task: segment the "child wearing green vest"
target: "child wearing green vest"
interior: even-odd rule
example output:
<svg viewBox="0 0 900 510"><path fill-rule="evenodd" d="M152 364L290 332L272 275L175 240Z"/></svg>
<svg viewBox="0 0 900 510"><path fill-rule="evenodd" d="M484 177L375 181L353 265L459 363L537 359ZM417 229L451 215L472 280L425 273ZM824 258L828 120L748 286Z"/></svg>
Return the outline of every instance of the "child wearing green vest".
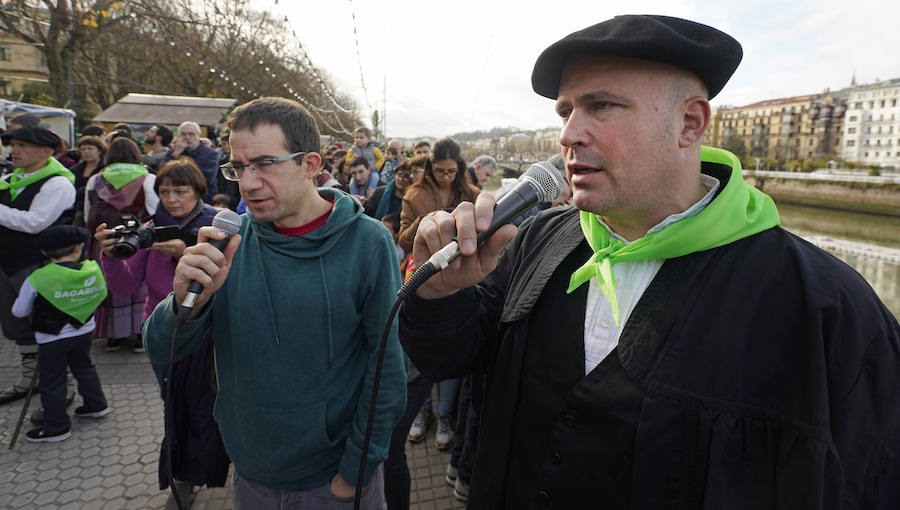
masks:
<svg viewBox="0 0 900 510"><path fill-rule="evenodd" d="M96 370L89 356L95 324L93 314L108 292L99 265L93 261L81 261L84 244L90 236L87 230L69 225L59 225L48 228L38 236L38 246L52 262L32 272L24 282L11 311L17 317L30 317L38 346L39 372L39 387L44 414L42 426L26 432L26 440L33 442L61 442L71 436L66 397L66 371L67 365L78 383L78 390L83 399L84 405L75 409L76 416L96 418L108 414L109 410Z"/></svg>

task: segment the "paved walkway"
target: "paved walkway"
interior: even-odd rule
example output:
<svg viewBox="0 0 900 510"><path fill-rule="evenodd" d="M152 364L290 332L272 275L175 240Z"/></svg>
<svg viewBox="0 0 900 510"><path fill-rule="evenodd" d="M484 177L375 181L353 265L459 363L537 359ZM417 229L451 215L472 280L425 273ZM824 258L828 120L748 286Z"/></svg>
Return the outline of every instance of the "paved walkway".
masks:
<svg viewBox="0 0 900 510"><path fill-rule="evenodd" d="M105 352L105 341L96 341L91 353L112 411L102 419L72 419L72 437L60 443L27 443L23 435L30 427L27 419L14 450L7 450L24 400L0 406L0 509L78 510L109 509L163 509L169 492L158 491L157 474L158 451L163 434L162 404L153 372L145 355L133 353L127 348L111 353ZM433 429L428 440L418 445L408 445L407 453L413 478L411 510L430 510L463 509L463 505L452 498L450 489L443 479L449 457L433 448ZM5 388L14 382L19 364L18 352L12 342L0 337L0 387ZM223 488L200 490L191 510L231 509L230 485ZM31 403L30 411L40 407L39 398L36 394ZM81 404L79 396L69 411Z"/></svg>

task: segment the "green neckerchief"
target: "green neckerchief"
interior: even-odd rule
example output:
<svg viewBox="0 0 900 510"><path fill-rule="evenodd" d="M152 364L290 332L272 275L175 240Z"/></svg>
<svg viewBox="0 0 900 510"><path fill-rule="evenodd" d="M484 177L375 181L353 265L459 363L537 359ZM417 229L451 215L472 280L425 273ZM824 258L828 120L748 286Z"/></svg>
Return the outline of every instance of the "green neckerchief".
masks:
<svg viewBox="0 0 900 510"><path fill-rule="evenodd" d="M94 260L83 261L81 268L77 270L54 263L49 264L36 270L27 278L38 293L55 307L82 323L87 320L107 295L107 290L100 266Z"/></svg>
<svg viewBox="0 0 900 510"><path fill-rule="evenodd" d="M27 176L21 177L24 172L22 168L16 168L8 180L0 181L0 190L4 190L8 189L13 200L16 198L19 192L30 184L38 181L53 175L61 175L67 178L74 184L75 180L75 176L58 161L51 156L43 168Z"/></svg>
<svg viewBox="0 0 900 510"><path fill-rule="evenodd" d="M101 174L105 180L117 190L125 186L136 179L148 173L148 170L140 164L120 163L114 163L105 167Z"/></svg>
<svg viewBox="0 0 900 510"><path fill-rule="evenodd" d="M612 236L608 228L600 222L596 214L582 211L580 215L581 228L588 243L595 253L585 264L573 273L567 293L572 292L593 277L597 278L601 291L610 303L615 323L620 326L620 312L616 292L616 282L613 267L616 263L632 260L664 260L725 245L768 229L781 223L774 203L770 197L744 182L738 157L725 150L702 146L701 161L715 163L731 166L731 175L725 187L715 199L697 215L681 219L659 231L650 233L628 244Z"/></svg>

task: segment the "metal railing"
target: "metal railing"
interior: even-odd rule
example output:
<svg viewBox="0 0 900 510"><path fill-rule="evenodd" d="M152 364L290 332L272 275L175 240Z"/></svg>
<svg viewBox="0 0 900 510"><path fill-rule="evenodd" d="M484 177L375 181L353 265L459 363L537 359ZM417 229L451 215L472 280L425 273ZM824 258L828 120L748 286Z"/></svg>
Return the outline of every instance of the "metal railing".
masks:
<svg viewBox="0 0 900 510"><path fill-rule="evenodd" d="M878 176L861 175L848 172L835 173L821 172L791 172L743 170L744 177L762 177L805 180L815 181L848 182L852 182L878 184L900 184L900 175L895 174Z"/></svg>

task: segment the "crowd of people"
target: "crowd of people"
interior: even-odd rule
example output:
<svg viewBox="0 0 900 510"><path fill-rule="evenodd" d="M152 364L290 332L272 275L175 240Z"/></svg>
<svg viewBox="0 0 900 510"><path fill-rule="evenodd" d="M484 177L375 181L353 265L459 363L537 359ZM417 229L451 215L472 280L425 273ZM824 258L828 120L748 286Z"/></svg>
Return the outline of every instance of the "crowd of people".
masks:
<svg viewBox="0 0 900 510"><path fill-rule="evenodd" d="M581 508L601 500L613 508L771 508L889 508L900 500L900 411L891 395L900 377L900 326L857 273L782 229L772 199L744 183L735 156L699 144L711 116L709 104L741 62L741 45L724 32L688 20L659 16L620 16L564 37L539 56L531 81L535 92L554 100L563 125L560 137L569 186L560 198L533 206L520 226L506 225L479 247L474 237L489 226L496 197L482 190L499 168L488 154L466 162L461 146L451 138L405 146L395 139L381 146L364 126L356 128L352 141L323 147L315 121L300 104L283 98L260 98L237 107L225 119L225 135L213 142L189 119L176 128L156 124L138 136L129 124L85 127L71 152L30 113L14 117L1 139L9 149L8 173L0 182L0 315L4 335L20 347L20 379L0 394L0 404L22 399L37 371L43 411L33 414L28 441L57 442L70 437L71 371L84 404L74 411L79 418L101 418L111 411L89 356L92 340L105 338L107 351L130 347L148 356L170 413L172 461L160 456L159 481L187 502L198 486L223 486L231 463L233 508L348 508L360 483L363 509L409 509L411 484L405 444L421 442L435 423L434 447L451 452L445 476L456 498L475 508ZM456 237L463 257L423 285L404 305L388 332L377 401L369 402L378 362L375 355L397 288L433 253ZM210 226L218 209L242 214L232 237ZM204 286L200 295L187 292L192 280Z"/></svg>
<svg viewBox="0 0 900 510"><path fill-rule="evenodd" d="M214 145L194 122L185 121L175 129L162 124L150 126L142 135L125 122L108 130L98 124L83 128L73 150L63 151L60 137L40 124L40 118L28 113L11 118L3 143L9 149L7 182L34 192L26 202L21 195L0 212L3 234L31 241L3 252L16 263L4 261L4 302L10 304L3 322L5 335L20 344L22 363L18 381L0 395L3 404L23 398L34 371L39 371L43 407L30 417L36 427L26 435L29 441L54 442L70 438L70 426L65 409L75 401L75 384L87 369L91 381L82 393L85 404L74 413L80 417L101 417L110 412L89 356L91 341L101 338L108 352L128 347L135 353L145 353L141 330L153 311L172 291L177 264L187 248L196 244L200 227L211 225L217 210L253 211L252 198L238 188L239 177L233 170L229 131ZM410 250L420 218L435 210L450 210L463 201L474 201L483 186L498 170L495 159L485 154L466 164L459 144L450 138L406 146L391 139L382 150L365 127L358 127L352 141L316 148L319 156L312 178L315 187L331 189L340 196L352 197L356 211L381 222L391 239L392 271L399 280L408 279L415 268ZM230 461L212 410L219 390L206 383L213 377L213 336L210 332L199 347L174 362L172 381L173 442L175 446L171 468L165 455L160 454L159 485L164 490L173 478L177 492L187 501L197 486L223 486ZM448 469L448 481L464 502L470 469L456 475L467 430L477 426L468 416L471 381L460 378L433 383L409 364L405 391L409 401L390 437L383 475L388 508L409 508L410 475L405 454L405 442L422 442L431 423L436 422L435 447L443 451L455 447ZM76 242L64 246L67 265L82 264L97 275L105 290L95 295L89 317L79 321L71 318L56 336L35 329L32 310L34 287L27 282L37 269L59 263L54 253L36 240L63 227ZM66 366L66 356L43 359L38 370L36 345L51 344L46 338L62 340L53 346L76 346L79 356ZM151 362L164 399L168 361ZM12 307L24 287L31 298ZM151 238L132 245L139 229ZM41 179L20 180L14 169L22 175L37 175ZM9 221L17 215L27 229ZM432 404L432 387L440 398Z"/></svg>

